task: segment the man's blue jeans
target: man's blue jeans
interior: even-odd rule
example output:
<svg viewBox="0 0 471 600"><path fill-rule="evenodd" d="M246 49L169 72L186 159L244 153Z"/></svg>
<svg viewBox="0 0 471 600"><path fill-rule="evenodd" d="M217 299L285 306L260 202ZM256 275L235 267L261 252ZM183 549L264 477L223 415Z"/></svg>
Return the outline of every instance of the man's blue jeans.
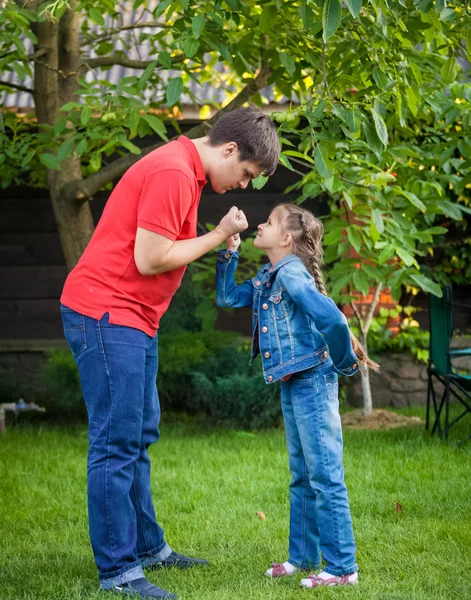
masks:
<svg viewBox="0 0 471 600"><path fill-rule="evenodd" d="M107 313L98 321L62 306L61 311L65 335L78 367L89 420L88 485L88 504L90 537L102 588L108 588L143 576L142 566L165 558L172 552L165 541L162 529L157 523L151 495L148 447L159 439L160 408L156 384L158 365L157 335L153 339L140 330L109 324Z"/></svg>
<svg viewBox="0 0 471 600"><path fill-rule="evenodd" d="M330 357L319 366L295 374L286 382L282 382L282 406L286 433L290 471L292 475L290 486L290 519L289 562L299 568L314 569L321 566L321 555L325 562L325 571L333 575L344 575L357 571L352 523L342 461L343 445L338 396L338 379Z"/></svg>

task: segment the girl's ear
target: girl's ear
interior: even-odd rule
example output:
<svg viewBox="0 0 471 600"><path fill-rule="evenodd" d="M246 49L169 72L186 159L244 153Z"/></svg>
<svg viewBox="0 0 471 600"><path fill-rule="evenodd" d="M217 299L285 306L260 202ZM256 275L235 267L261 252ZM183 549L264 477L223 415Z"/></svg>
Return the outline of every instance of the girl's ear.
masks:
<svg viewBox="0 0 471 600"><path fill-rule="evenodd" d="M288 247L292 245L292 241L293 242L291 233L287 232L286 232L283 237L281 244L284 247Z"/></svg>

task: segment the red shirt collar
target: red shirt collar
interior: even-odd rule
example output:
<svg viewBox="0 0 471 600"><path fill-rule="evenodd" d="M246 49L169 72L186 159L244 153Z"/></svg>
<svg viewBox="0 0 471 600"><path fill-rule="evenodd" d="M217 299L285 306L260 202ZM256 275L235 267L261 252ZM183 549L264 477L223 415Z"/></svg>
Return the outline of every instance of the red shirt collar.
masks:
<svg viewBox="0 0 471 600"><path fill-rule="evenodd" d="M182 135L176 140L188 149L192 158L193 166L198 182L204 185L207 183L202 162L199 154L193 142L187 137Z"/></svg>

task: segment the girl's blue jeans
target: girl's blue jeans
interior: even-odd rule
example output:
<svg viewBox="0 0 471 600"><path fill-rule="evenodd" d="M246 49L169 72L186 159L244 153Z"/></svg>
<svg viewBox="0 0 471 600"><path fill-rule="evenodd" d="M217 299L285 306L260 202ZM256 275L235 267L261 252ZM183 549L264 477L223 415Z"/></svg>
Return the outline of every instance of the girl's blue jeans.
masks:
<svg viewBox="0 0 471 600"><path fill-rule="evenodd" d="M290 517L289 562L299 568L308 569L320 568L323 559L325 563L325 571L333 575L344 575L357 571L352 523L342 460L343 446L338 395L338 377L329 358L319 366L295 374L286 382L282 382L282 407L286 432L290 471L292 476L290 487Z"/></svg>
<svg viewBox="0 0 471 600"><path fill-rule="evenodd" d="M159 439L160 406L156 385L158 362L157 335L153 339L140 330L109 324L107 312L100 321L86 316L61 305L61 311L65 335L78 367L84 399L87 407L89 427L88 431L89 445L87 469L88 475L88 504L90 537L102 588L109 588L144 576L142 566L165 558L172 552L165 541L162 529L157 522L151 495L148 447Z"/></svg>

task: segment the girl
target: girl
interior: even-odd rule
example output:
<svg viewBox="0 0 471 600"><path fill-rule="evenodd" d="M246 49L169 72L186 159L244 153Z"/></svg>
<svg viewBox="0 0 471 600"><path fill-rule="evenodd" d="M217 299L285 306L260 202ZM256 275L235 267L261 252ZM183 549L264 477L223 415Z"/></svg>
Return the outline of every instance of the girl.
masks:
<svg viewBox="0 0 471 600"><path fill-rule="evenodd" d="M223 307L253 307L253 336L252 361L260 352L266 383L281 380L281 395L291 475L289 557L283 564L275 563L264 573L268 577L291 576L300 569L320 570L322 557L325 563L325 570L301 580L301 585L308 588L358 584L358 577L351 517L342 461L342 437L338 397L338 374L350 376L357 372L362 363L374 369L378 368L350 332L345 317L326 294L321 270L323 225L310 212L291 204L283 204L273 210L266 223L260 225L253 245L266 251L270 263L263 267L252 280L236 285L234 275L238 262L239 234L227 239L227 251L218 251L217 274L217 305Z"/></svg>

